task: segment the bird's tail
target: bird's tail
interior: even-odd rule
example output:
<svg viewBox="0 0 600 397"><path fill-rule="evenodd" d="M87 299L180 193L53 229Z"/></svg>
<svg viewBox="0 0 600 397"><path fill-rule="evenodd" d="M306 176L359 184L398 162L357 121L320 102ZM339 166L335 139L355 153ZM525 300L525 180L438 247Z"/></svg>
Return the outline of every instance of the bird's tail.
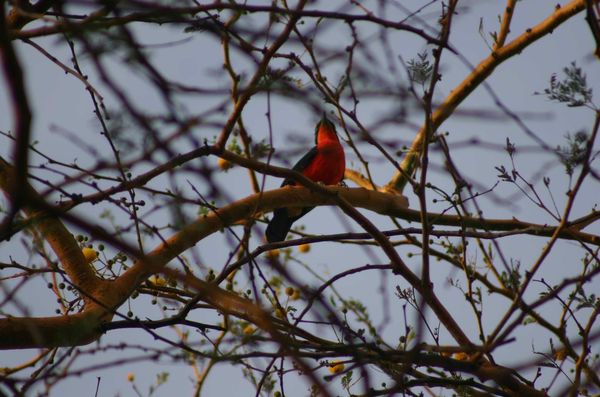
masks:
<svg viewBox="0 0 600 397"><path fill-rule="evenodd" d="M269 223L266 230L266 238L269 243L284 241L292 225L296 218L291 218L287 215L287 211L284 209L279 209L274 211L274 215L272 219Z"/></svg>

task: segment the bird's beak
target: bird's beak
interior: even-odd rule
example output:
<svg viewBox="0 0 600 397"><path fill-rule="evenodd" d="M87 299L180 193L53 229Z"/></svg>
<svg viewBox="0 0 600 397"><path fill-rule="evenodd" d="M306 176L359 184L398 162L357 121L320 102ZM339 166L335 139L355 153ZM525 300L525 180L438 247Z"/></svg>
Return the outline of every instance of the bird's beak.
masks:
<svg viewBox="0 0 600 397"><path fill-rule="evenodd" d="M325 126L328 130L332 130L337 136L337 132L333 124L327 117L326 113L324 112L322 118L317 125L315 131L315 143L317 143L318 139L319 129Z"/></svg>
<svg viewBox="0 0 600 397"><path fill-rule="evenodd" d="M317 126L317 130L318 132L318 128L324 125L333 128L335 132L335 128L333 127L333 123L329 120L326 113L324 112L322 117Z"/></svg>

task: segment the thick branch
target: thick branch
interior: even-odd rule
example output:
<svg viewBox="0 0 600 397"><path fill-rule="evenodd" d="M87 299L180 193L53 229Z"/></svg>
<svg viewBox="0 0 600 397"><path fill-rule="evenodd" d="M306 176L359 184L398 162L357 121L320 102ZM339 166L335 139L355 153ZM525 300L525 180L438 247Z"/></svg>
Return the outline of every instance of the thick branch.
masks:
<svg viewBox="0 0 600 397"><path fill-rule="evenodd" d="M0 319L0 349L18 349L44 347L46 348L83 345L93 342L100 336L100 319L102 311L89 309L81 313L72 315L51 317L19 318L8 317Z"/></svg>
<svg viewBox="0 0 600 397"><path fill-rule="evenodd" d="M93 295L93 291L99 289L102 280L98 279L85 259L81 250L75 239L56 214L51 214L46 211L41 211L28 203L42 202L42 198L27 182L20 185L25 204L22 209L28 217L35 220L32 224L41 234L51 247L69 278L76 288L89 295ZM0 190L7 192L10 187L15 185L18 179L15 168L0 157Z"/></svg>

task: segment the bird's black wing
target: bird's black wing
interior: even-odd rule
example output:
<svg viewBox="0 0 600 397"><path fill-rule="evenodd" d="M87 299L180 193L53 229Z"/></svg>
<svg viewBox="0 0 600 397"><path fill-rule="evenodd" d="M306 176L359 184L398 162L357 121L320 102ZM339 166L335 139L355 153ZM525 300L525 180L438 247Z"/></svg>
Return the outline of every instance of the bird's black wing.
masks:
<svg viewBox="0 0 600 397"><path fill-rule="evenodd" d="M266 230L266 235L267 241L271 243L285 240L285 238L293 223L314 208L312 207L307 207L295 209L293 211L287 208L283 207L274 210L274 214L272 220L270 221ZM299 172L303 172L311 163L318 153L317 147L315 146L309 151L294 165L293 170ZM282 183L281 187L288 185L294 184L294 179L286 178Z"/></svg>
<svg viewBox="0 0 600 397"><path fill-rule="evenodd" d="M295 171L300 172L304 171L309 165L318 153L318 148L315 146L310 150L296 163L292 169ZM292 184L294 183L294 179L286 178L282 183L281 187Z"/></svg>

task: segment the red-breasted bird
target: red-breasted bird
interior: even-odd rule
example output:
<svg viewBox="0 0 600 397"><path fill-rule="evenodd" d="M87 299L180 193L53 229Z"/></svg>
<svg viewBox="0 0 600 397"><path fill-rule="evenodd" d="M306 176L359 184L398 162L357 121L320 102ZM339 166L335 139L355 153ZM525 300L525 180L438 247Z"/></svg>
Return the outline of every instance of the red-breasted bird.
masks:
<svg viewBox="0 0 600 397"><path fill-rule="evenodd" d="M338 138L334 124L324 115L320 122L316 125L315 136L316 146L303 156L293 168L314 182L322 183L326 185L337 185L343 180L345 169L345 157L343 148ZM268 242L278 242L284 240L293 223L314 208L312 207L284 208L275 209L273 217L266 228L266 237ZM281 186L296 185L292 179L285 179Z"/></svg>

